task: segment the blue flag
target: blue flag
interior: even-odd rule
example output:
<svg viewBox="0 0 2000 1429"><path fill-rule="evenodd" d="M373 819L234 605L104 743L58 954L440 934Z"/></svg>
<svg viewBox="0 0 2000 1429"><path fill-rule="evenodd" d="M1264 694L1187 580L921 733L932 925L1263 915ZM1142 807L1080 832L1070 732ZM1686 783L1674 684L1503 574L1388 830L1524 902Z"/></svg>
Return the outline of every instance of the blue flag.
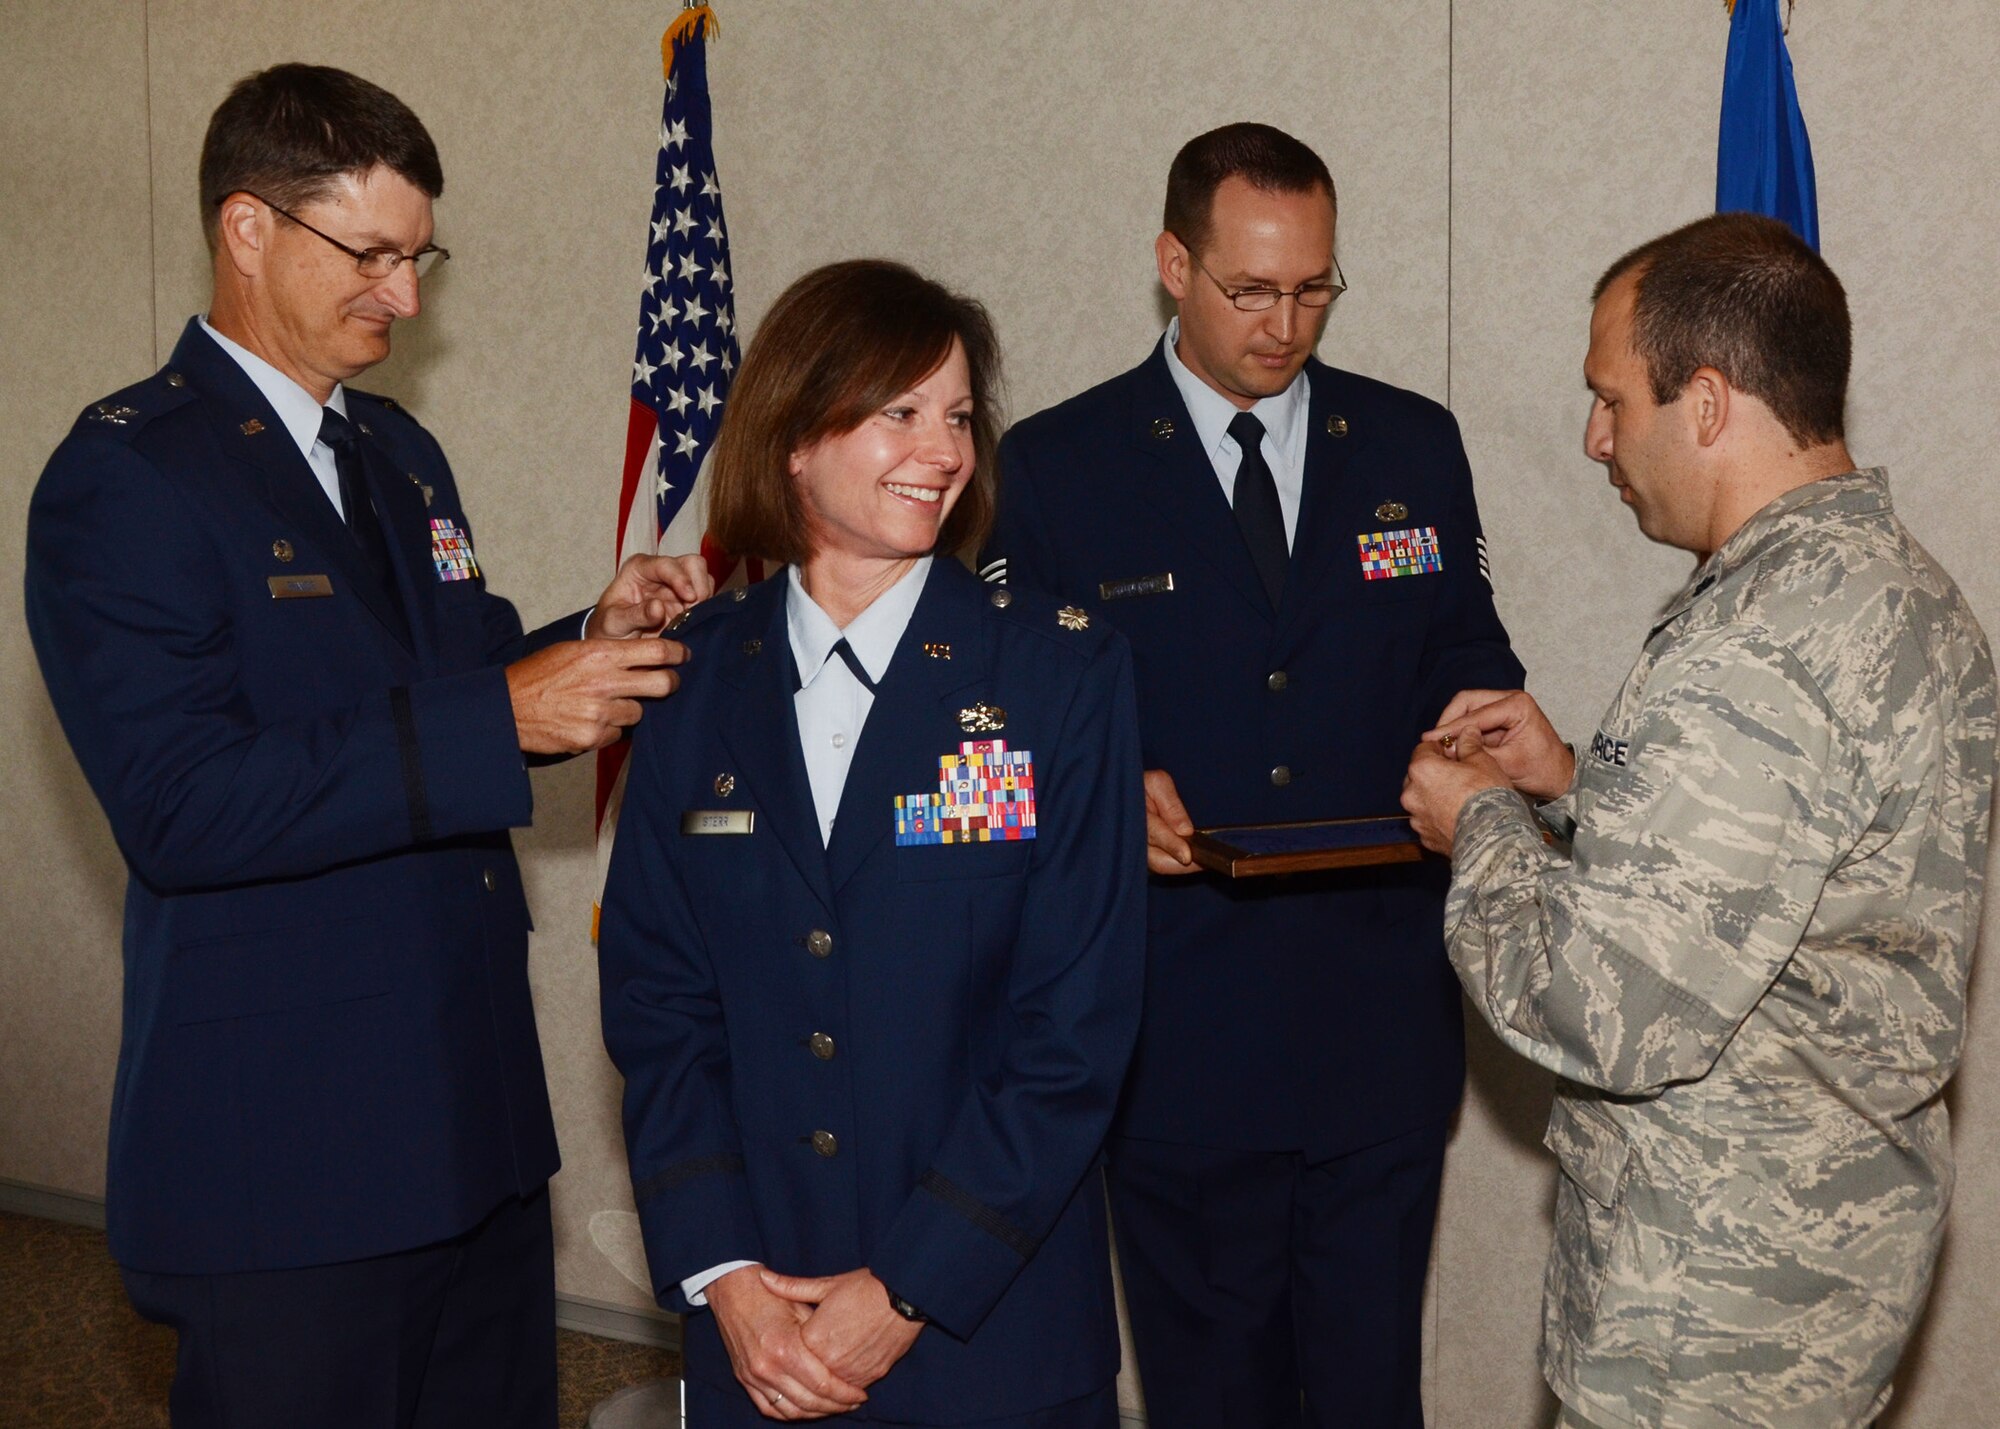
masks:
<svg viewBox="0 0 2000 1429"><path fill-rule="evenodd" d="M1717 212L1752 211L1785 221L1816 251L1819 247L1816 185L1810 143L1798 100L1792 66L1778 14L1778 0L1735 0L1723 82L1717 166Z"/></svg>

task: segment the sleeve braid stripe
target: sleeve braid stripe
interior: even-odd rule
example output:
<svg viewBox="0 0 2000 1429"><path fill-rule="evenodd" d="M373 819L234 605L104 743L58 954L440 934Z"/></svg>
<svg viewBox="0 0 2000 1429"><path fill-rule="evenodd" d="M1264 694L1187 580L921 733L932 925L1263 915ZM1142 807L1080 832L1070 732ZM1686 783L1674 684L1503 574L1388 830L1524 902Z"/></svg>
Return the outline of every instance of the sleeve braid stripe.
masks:
<svg viewBox="0 0 2000 1429"><path fill-rule="evenodd" d="M661 1193L703 1176L723 1174L742 1174L745 1169L744 1157L738 1153L725 1153L677 1162L634 1184L635 1202L644 1202Z"/></svg>
<svg viewBox="0 0 2000 1429"><path fill-rule="evenodd" d="M919 1183L921 1188L964 1217L976 1227L1000 1241L1024 1261L1032 1258L1039 1246L1039 1240L1000 1215L934 1169L926 1169Z"/></svg>

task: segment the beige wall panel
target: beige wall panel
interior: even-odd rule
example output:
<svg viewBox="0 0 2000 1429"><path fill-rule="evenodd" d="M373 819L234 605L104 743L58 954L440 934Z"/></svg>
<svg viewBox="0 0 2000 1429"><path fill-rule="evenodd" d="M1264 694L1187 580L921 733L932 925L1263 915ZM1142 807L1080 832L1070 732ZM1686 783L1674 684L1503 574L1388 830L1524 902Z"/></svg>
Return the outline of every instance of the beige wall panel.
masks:
<svg viewBox="0 0 2000 1429"><path fill-rule="evenodd" d="M143 9L122 0L34 0L6 6L0 60L0 266L0 331L7 335L5 378L0 381L0 594L0 724L17 733L0 762L0 896L7 929L0 947L0 1176L91 1195L102 1192L108 1111L118 1036L121 861L47 701L20 613L23 532L30 492L45 460L85 404L148 373L153 360Z"/></svg>
<svg viewBox="0 0 2000 1429"><path fill-rule="evenodd" d="M1479 476L1502 605L1535 687L1565 732L1587 734L1627 668L1653 609L1681 581L1687 559L1643 540L1579 444L1588 402L1580 382L1591 282L1625 248L1712 208L1714 143L1727 20L1712 3L1578 6L1568 0L1462 0L1456 5L1453 394ZM1959 577L1989 631L2000 630L2000 587L1991 558L2000 522L1982 496L1996 433L1991 394L2000 375L1990 271L1995 120L1982 96L2000 40L2000 13L1972 3L1897 8L1894 16L1857 0L1813 0L1799 7L1791 43L1818 164L1825 251L1848 285L1858 330L1851 434L1858 460L1890 465L1904 518ZM1451 1429L1542 1424L1548 1403L1535 1367L1540 1267L1547 1243L1552 1163L1538 1145L1550 1084L1479 1032L1467 1105L1449 1163L1441 1237L1436 1422ZM1999 1382L1989 1349L1999 1265L1993 996L1976 980L1972 1049L1954 1094L1961 1181L1945 1268L1928 1320L1902 1374L1904 1396L1885 1422L1911 1429L1986 1423Z"/></svg>
<svg viewBox="0 0 2000 1429"><path fill-rule="evenodd" d="M1442 6L1416 19L1371 5L1273 4L1257 13L1258 40L1217 58L1206 5L1155 5L1141 30L1119 5L1053 15L1013 5L725 4L712 60L718 151L743 323L753 325L785 282L820 261L872 252L911 260L988 301L1007 343L1014 410L1029 412L1138 361L1163 324L1149 257L1168 159L1193 131L1240 116L1280 121L1323 149L1343 188L1342 258L1354 286L1323 349L1329 357L1443 396L1447 30ZM195 225L192 175L205 118L235 76L286 57L343 65L381 82L413 104L437 137L448 177L437 233L456 253L420 324L399 331L397 356L362 383L404 397L446 444L473 513L484 565L532 624L591 597L606 565L659 103L658 33L673 6L607 3L542 23L517 5L360 3L334 15L301 4L153 3L161 341L205 300L206 262ZM615 1082L599 1045L587 911L593 884L587 768L581 763L537 774L537 827L520 838L540 927L533 957L543 1037L567 1166L557 1185L560 1284L565 1292L636 1306L648 1298L618 1267L632 1260Z"/></svg>

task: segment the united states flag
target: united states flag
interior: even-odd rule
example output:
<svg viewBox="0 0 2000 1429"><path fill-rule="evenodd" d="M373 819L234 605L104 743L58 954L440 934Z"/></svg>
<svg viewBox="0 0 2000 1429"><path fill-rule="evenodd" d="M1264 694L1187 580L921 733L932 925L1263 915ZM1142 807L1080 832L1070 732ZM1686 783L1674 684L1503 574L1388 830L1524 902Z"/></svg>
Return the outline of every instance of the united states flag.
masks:
<svg viewBox="0 0 2000 1429"><path fill-rule="evenodd" d="M739 357L726 227L714 155L705 45L715 26L707 5L686 9L667 30L662 43L666 82L633 362L630 409L618 509L617 559L662 549L662 536L687 512L666 549L683 552L701 542L704 503L689 504L714 441ZM608 860L617 784L629 745L623 742L599 753L596 804L601 861ZM728 562L717 553L711 556L711 568Z"/></svg>

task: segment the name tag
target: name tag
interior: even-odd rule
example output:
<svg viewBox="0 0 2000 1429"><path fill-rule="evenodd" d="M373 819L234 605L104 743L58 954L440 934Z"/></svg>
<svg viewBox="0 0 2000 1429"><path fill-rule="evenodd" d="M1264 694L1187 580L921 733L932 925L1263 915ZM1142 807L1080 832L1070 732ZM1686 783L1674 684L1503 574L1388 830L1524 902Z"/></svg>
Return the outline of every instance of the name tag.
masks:
<svg viewBox="0 0 2000 1429"><path fill-rule="evenodd" d="M334 593L329 577L323 573L291 576L272 576L268 578L268 586L273 600L320 597L330 597Z"/></svg>
<svg viewBox="0 0 2000 1429"><path fill-rule="evenodd" d="M1590 748L1591 756L1601 762L1618 767L1627 767L1629 762L1630 745L1628 741L1613 738L1600 730L1593 735Z"/></svg>
<svg viewBox="0 0 2000 1429"><path fill-rule="evenodd" d="M754 831L755 812L751 810L691 810L683 812L680 831L684 835L748 835Z"/></svg>
<svg viewBox="0 0 2000 1429"><path fill-rule="evenodd" d="M1175 588L1175 576L1169 572L1149 576L1101 583L1099 587L1100 599L1106 601L1141 596L1173 592Z"/></svg>

